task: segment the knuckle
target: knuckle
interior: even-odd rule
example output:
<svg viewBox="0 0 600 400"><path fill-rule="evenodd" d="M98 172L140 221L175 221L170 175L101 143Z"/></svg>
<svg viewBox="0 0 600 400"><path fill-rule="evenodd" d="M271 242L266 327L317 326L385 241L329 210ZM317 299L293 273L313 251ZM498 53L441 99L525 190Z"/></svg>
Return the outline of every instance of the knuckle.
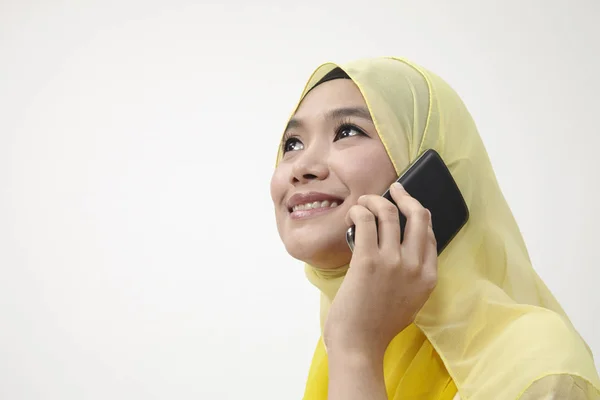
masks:
<svg viewBox="0 0 600 400"><path fill-rule="evenodd" d="M355 220L359 220L362 216L366 214L370 214L370 212L364 207L360 205L354 205L349 209L348 214L351 218Z"/></svg>
<svg viewBox="0 0 600 400"><path fill-rule="evenodd" d="M402 260L402 265L405 272L408 276L412 277L419 274L420 272L421 266L419 260L414 258L410 258L406 259L406 258Z"/></svg>
<svg viewBox="0 0 600 400"><path fill-rule="evenodd" d="M364 255L358 260L357 260L360 265L362 270L367 273L369 274L373 274L376 272L377 268L377 264L376 260L372 257L368 255Z"/></svg>
<svg viewBox="0 0 600 400"><path fill-rule="evenodd" d="M429 291L433 291L437 285L438 279L437 280L437 275L435 272L431 273L424 274L423 278L423 282L425 289Z"/></svg>
<svg viewBox="0 0 600 400"><path fill-rule="evenodd" d="M397 207L391 203L387 202L389 203L383 208L382 213L382 219L392 222L398 221L399 219L399 215Z"/></svg>
<svg viewBox="0 0 600 400"><path fill-rule="evenodd" d="M385 264L390 267L395 268L396 268L402 265L402 258L400 253L398 252L393 252L391 253L386 255L385 258Z"/></svg>
<svg viewBox="0 0 600 400"><path fill-rule="evenodd" d="M357 218L360 222L370 223L375 221L375 216L370 212L366 210L361 210L361 211Z"/></svg>
<svg viewBox="0 0 600 400"><path fill-rule="evenodd" d="M428 210L422 207L415 207L415 209L413 212L413 216L420 221L427 223L428 223L430 218L429 215L430 215Z"/></svg>
<svg viewBox="0 0 600 400"><path fill-rule="evenodd" d="M364 209L364 207L360 205L356 204L349 209L349 213L357 213Z"/></svg>
<svg viewBox="0 0 600 400"><path fill-rule="evenodd" d="M430 230L428 237L431 244L435 246L437 246L437 240L434 233Z"/></svg>

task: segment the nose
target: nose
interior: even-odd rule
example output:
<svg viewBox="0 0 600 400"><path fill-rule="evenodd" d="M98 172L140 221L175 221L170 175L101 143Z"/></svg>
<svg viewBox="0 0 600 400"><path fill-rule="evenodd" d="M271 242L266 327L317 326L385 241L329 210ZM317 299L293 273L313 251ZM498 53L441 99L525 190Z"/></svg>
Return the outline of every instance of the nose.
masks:
<svg viewBox="0 0 600 400"><path fill-rule="evenodd" d="M296 159L293 165L291 178L292 184L305 183L316 180L324 180L329 175L329 168L323 156L307 150L304 150L302 155Z"/></svg>

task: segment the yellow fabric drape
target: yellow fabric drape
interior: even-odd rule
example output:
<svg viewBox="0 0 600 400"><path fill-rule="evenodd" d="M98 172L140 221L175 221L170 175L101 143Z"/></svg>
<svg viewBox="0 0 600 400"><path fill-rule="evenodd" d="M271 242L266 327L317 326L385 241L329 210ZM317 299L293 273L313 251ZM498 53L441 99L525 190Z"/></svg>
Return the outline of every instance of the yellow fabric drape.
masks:
<svg viewBox="0 0 600 400"><path fill-rule="evenodd" d="M441 255L439 261L438 285L412 324L397 336L386 350L383 369L389 399L452 399L458 389L461 399L510 399L557 398L600 399L600 382L590 350L573 326L558 303L533 269L522 236L499 187L485 148L469 112L455 91L438 76L407 60L386 57L359 60L342 65L327 63L317 68L304 89L301 98L326 74L336 67L341 67L359 88L367 104L379 135L398 174L428 148L435 149L444 159L464 196L470 211L470 220ZM331 303L343 280L347 267L331 271L319 270L306 264L305 270L308 279L321 290L321 319L322 327ZM306 385L305 400L327 399L327 357L323 343L319 339Z"/></svg>

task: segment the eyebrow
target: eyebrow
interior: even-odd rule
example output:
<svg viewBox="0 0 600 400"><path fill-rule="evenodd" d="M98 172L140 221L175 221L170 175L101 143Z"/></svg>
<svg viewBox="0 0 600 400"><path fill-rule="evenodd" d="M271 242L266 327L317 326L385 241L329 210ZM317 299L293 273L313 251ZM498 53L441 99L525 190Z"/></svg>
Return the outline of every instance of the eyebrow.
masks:
<svg viewBox="0 0 600 400"><path fill-rule="evenodd" d="M328 111L323 117L327 120L335 120L346 117L351 117L351 116L359 118L364 119L370 122L373 122L372 118L369 112L366 108L362 107L345 107L343 108L339 108ZM304 126L302 120L292 117L288 123L285 130L286 132L291 129L300 128Z"/></svg>

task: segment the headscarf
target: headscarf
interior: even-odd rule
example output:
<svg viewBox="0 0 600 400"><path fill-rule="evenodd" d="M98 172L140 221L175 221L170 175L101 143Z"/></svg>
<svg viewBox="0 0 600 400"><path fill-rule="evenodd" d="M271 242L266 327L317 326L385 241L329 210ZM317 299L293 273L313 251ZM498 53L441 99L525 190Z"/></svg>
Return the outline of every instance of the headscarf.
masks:
<svg viewBox="0 0 600 400"><path fill-rule="evenodd" d="M522 235L500 189L485 148L470 113L454 90L438 76L405 59L386 57L359 60L342 65L327 62L316 69L309 80L294 113L307 92L332 70L340 67L359 88L373 119L377 132L398 175L426 149L435 149L446 162L464 197L470 212L469 221L438 258L438 284L412 324L396 336L387 348L384 359L384 378L389 399L452 399L458 390L461 399L530 399L547 398L600 399L600 382L591 351L549 290L533 269ZM306 264L306 276L321 292L321 325L322 329L330 306L345 276L347 266L333 270L321 270ZM309 400L327 399L328 376L327 355L321 336L317 344L309 372L304 399ZM281 148L277 160L281 159Z"/></svg>

